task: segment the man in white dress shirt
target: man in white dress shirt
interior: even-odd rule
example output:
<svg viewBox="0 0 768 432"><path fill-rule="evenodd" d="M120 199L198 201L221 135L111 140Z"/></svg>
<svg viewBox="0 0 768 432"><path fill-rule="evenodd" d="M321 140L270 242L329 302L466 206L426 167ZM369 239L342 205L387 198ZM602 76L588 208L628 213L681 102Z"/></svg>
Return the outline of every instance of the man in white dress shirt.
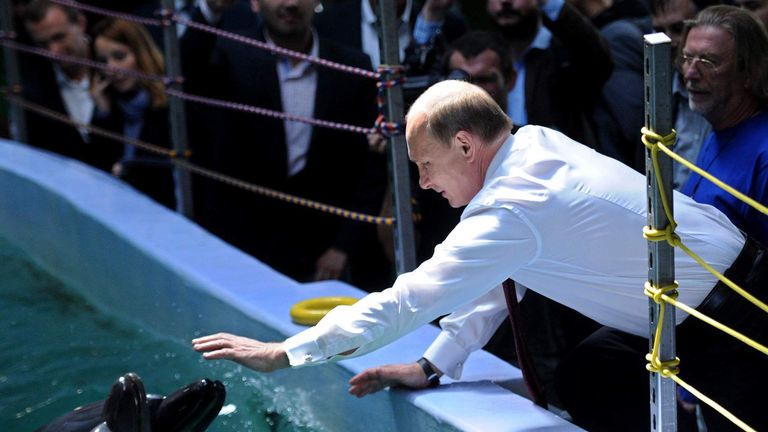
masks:
<svg viewBox="0 0 768 432"><path fill-rule="evenodd" d="M436 190L455 207L467 205L460 222L429 259L412 272L401 275L390 289L371 294L352 306L336 308L317 325L279 343L267 343L223 333L195 339L192 345L208 359L230 359L260 371L325 363L371 352L443 314L451 314L440 322L444 330L425 355L427 367L459 379L465 358L485 343L506 314L500 283L509 278L606 325L564 360L556 385L561 399L576 423L590 430L648 429L648 379L643 357L648 348L648 300L642 288L648 277L647 244L640 232L646 221L646 179L625 165L601 155L555 131L535 126L524 127L511 136L511 121L484 90L462 81L444 81L428 89L410 108L406 130L410 159L418 165L421 187ZM768 369L754 359L749 348L708 333L708 328L678 312L679 354L684 360L683 377L759 428L766 415L755 395L767 381ZM681 239L707 262L736 281L759 286L768 279L765 250L753 245L717 210L675 193L675 214ZM739 318L733 325L765 343L766 320L763 314L755 317L719 287L716 278L680 251L676 254L676 268L680 301L722 319ZM424 388L428 383L423 366L415 363L370 369L351 379L350 393L361 396L394 384ZM739 368L717 367L722 349L728 348L739 361ZM717 345L693 343L716 341Z"/></svg>

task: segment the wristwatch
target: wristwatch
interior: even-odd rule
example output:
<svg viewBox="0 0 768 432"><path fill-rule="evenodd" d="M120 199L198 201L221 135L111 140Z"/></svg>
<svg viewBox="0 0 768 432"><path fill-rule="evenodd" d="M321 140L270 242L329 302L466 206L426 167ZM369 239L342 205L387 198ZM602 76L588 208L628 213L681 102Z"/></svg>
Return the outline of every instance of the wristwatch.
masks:
<svg viewBox="0 0 768 432"><path fill-rule="evenodd" d="M422 369L427 379L428 383L428 387L433 387L438 386L440 382L440 378L439 376L432 366L429 361L423 357L416 361Z"/></svg>

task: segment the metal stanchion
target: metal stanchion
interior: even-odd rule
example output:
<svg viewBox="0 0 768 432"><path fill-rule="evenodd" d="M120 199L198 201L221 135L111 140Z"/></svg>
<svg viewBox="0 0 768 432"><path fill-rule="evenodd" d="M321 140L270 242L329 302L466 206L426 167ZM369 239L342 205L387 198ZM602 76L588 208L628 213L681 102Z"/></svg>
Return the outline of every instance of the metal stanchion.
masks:
<svg viewBox="0 0 768 432"><path fill-rule="evenodd" d="M398 275L416 268L416 260L414 234L412 214L409 162L407 155L406 141L403 135L395 135L390 138L389 149L390 183L392 187L393 199L393 215L395 219L395 254L396 268ZM398 21L395 14L396 8L394 0L378 0L378 13L380 48L382 63L388 65L400 65L398 43ZM387 117L391 122L400 122L403 118L404 105L401 85L385 89L385 94Z"/></svg>
<svg viewBox="0 0 768 432"><path fill-rule="evenodd" d="M663 32L644 36L645 110L645 126L663 137L672 132L672 78L671 45L670 39ZM672 211L672 159L662 154L659 158L659 169L663 183L657 183L650 150L646 148L646 171L648 190L648 224L651 228L662 230L670 223L662 205L660 190L664 190L668 198L669 210ZM659 373L652 373L650 375L650 385L651 431L677 431L676 383L670 379L665 378ZM648 241L649 259L649 280L654 286L665 287L674 284L674 248L666 241ZM663 320L662 338L659 347L659 358L662 362L674 360L676 355L675 336L675 307L664 307L664 315L660 317L660 305L649 299L650 340L651 350L659 318Z"/></svg>
<svg viewBox="0 0 768 432"><path fill-rule="evenodd" d="M3 53L8 91L9 96L20 93L21 89L20 75L17 55L16 51L8 47L3 47ZM18 105L13 103L9 103L9 126L11 138L20 142L27 142L27 135L25 117L23 108ZM5 35L15 35L14 20L14 7L12 1L5 1L0 8L0 28Z"/></svg>
<svg viewBox="0 0 768 432"><path fill-rule="evenodd" d="M171 97L169 101L169 117L171 128L171 138L175 152L180 157L185 157L188 153L188 142L186 116L184 103L180 98ZM191 220L193 211L191 189L191 179L190 172L178 165L174 166L174 176L176 189L177 211ZM166 69L167 76L178 77L182 76L180 64L180 52L176 27L171 23L163 28ZM172 14L175 10L175 0L163 0L162 5L167 14ZM169 84L170 87L179 89L180 83L174 82Z"/></svg>

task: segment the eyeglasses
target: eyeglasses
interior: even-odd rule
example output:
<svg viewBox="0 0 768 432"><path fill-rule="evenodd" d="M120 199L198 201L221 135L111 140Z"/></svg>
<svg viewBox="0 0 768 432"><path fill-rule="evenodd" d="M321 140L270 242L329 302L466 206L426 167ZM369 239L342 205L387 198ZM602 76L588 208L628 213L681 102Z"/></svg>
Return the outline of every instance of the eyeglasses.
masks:
<svg viewBox="0 0 768 432"><path fill-rule="evenodd" d="M711 73L716 71L719 66L719 64L713 61L703 57L697 56L681 55L682 62L681 62L683 69L688 69L695 66L697 64L701 66L697 70L702 73Z"/></svg>

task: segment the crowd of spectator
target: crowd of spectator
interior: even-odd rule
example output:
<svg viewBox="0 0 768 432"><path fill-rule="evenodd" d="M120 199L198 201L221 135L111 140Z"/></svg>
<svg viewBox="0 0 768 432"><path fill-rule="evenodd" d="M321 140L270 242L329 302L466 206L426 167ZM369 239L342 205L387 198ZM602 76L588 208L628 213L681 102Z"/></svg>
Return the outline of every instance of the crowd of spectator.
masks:
<svg viewBox="0 0 768 432"><path fill-rule="evenodd" d="M395 0L400 59L409 77L434 82L460 71L464 79L486 90L518 127L532 123L554 129L641 172L645 169L645 152L639 137L644 120L643 35L660 30L672 38L674 111L678 153L724 176L734 187L768 205L768 166L765 61L748 60L768 57L755 42L726 31L713 35L703 30L720 24L717 13L706 14L719 0L489 0L485 3L444 0ZM17 40L63 55L101 62L117 70L97 71L77 63L21 55L23 98L88 124L171 149L167 99L162 82L143 79L116 69L161 76L165 70L160 29L76 10L45 0L16 0ZM387 188L386 139L375 134L369 136L190 103L186 109L193 163L242 180L323 203L368 214L391 215L391 193ZM392 231L268 198L209 179L193 178L194 219L212 233L300 282L340 278L371 292L388 287L394 281ZM375 81L260 50L226 38L178 26L184 91L301 116L360 126L372 127L377 114ZM373 71L381 63L376 0L176 0L176 8L191 20L290 50ZM121 178L165 206L176 207L170 161L27 111L28 144L82 161ZM522 302L530 331L537 335L533 349L546 384L559 360L597 327L594 322L529 290ZM414 170L412 193L417 213L417 256L423 262L460 219L461 209L451 208L436 192L419 189ZM674 186L701 202L715 205L746 233L766 243L767 219L714 189L680 165L675 167ZM765 38L766 1L736 0L735 6L715 7L720 14L736 13ZM82 2L150 17L161 7L158 0L111 2L91 0ZM503 327L486 348L511 361L516 360ZM485 26L464 18L479 12L485 14ZM737 5L755 14L738 12Z"/></svg>

